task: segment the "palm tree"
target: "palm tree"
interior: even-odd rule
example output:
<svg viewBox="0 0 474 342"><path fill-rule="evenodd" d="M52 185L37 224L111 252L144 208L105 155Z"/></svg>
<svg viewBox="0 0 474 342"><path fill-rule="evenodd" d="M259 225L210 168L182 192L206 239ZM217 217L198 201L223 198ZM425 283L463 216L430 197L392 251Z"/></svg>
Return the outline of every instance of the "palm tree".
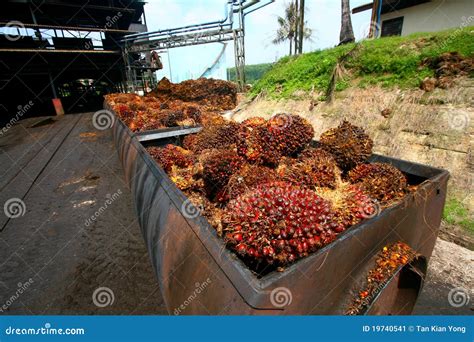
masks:
<svg viewBox="0 0 474 342"><path fill-rule="evenodd" d="M341 23L340 40L339 45L341 45L354 42L355 40L352 25L350 13L350 7L349 0L341 0Z"/></svg>
<svg viewBox="0 0 474 342"><path fill-rule="evenodd" d="M299 28L299 32L305 32L305 26L306 24L304 20L305 6L305 0L300 0L299 15L299 24L298 22ZM300 34L298 38L299 38L298 45L298 52L300 55L303 51L303 41L305 38L305 34ZM307 32L308 36L309 35L306 39L310 39L311 33L312 32Z"/></svg>
<svg viewBox="0 0 474 342"><path fill-rule="evenodd" d="M303 39L309 40L312 34L312 30L304 25L299 22L298 7L294 2L290 2L285 10L285 16L283 17L279 16L277 19L279 27L276 33L276 37L271 41L275 44L279 44L284 42L288 40L290 44L289 47L289 55L293 55L293 43L296 43L301 27L303 30ZM294 53L297 53L296 46Z"/></svg>

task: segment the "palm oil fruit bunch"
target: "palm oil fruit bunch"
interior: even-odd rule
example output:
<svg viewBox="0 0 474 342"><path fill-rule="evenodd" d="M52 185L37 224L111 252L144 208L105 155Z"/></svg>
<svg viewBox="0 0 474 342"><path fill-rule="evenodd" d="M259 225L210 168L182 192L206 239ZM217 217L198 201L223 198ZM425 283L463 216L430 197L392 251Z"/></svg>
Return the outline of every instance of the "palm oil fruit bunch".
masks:
<svg viewBox="0 0 474 342"><path fill-rule="evenodd" d="M338 231L342 230L339 224L334 221L330 203L321 198L312 190L296 186L286 182L273 182L266 184L262 184L241 196L229 202L224 215L224 226L225 240L228 246L243 258L247 262L254 266L260 264L278 266L284 266L317 250L335 239Z"/></svg>
<svg viewBox="0 0 474 342"><path fill-rule="evenodd" d="M189 191L185 191L185 193L190 202L198 209L201 215L207 218L210 224L216 231L219 236L222 236L222 221L223 209L218 207L215 203L211 202L206 196L206 195L200 192ZM193 213L195 209L191 209L191 213Z"/></svg>
<svg viewBox="0 0 474 342"><path fill-rule="evenodd" d="M311 124L305 119L297 115L287 114L277 114L267 121L267 125L275 137L281 137L281 144L279 149L281 150L283 156L292 156L302 151L312 141L314 134L314 130Z"/></svg>
<svg viewBox="0 0 474 342"><path fill-rule="evenodd" d="M363 220L371 218L377 215L380 211L380 209L377 201L373 199L359 187L345 182L334 189L318 189L317 194L323 198L331 202L335 213L335 220L343 226L346 229L357 224Z"/></svg>
<svg viewBox="0 0 474 342"><path fill-rule="evenodd" d="M167 173L171 171L173 166L176 166L180 168L186 168L192 166L194 162L194 158L192 152L175 145L168 144L164 147L156 147L152 146L147 148L148 153L158 162Z"/></svg>
<svg viewBox="0 0 474 342"><path fill-rule="evenodd" d="M153 124L157 122L155 119L151 118L151 119L148 117L144 115L136 115L128 122L128 126L132 132L137 132L141 131L144 127L149 127L153 125ZM161 123L156 123L161 126Z"/></svg>
<svg viewBox="0 0 474 342"><path fill-rule="evenodd" d="M387 205L390 201L398 199L404 196L407 190L407 181L405 176L402 172L392 165L387 163L372 163L370 164L362 164L357 166L348 173L348 178L351 183L359 185L372 197Z"/></svg>
<svg viewBox="0 0 474 342"><path fill-rule="evenodd" d="M251 189L263 183L269 183L277 180L277 176L274 170L268 167L259 165L245 163L237 172L232 175L228 182L226 189L226 193L227 199L232 199L236 198Z"/></svg>
<svg viewBox="0 0 474 342"><path fill-rule="evenodd" d="M266 122L266 120L264 118L260 117L252 117L242 121L241 126L245 127L249 127L249 128L261 126L265 124Z"/></svg>
<svg viewBox="0 0 474 342"><path fill-rule="evenodd" d="M366 162L372 153L373 143L372 139L365 133L363 129L357 126L353 125L347 121L343 121L337 128L333 128L323 133L320 137L320 142L322 147L334 156L338 165L342 170L347 171L359 164Z"/></svg>
<svg viewBox="0 0 474 342"><path fill-rule="evenodd" d="M163 128L163 125L158 120L150 119L152 120L147 120L146 122L142 124L138 124L135 122L134 122L128 127L133 131L143 131L154 130L158 129ZM137 128L137 127L141 127L142 128Z"/></svg>
<svg viewBox="0 0 474 342"><path fill-rule="evenodd" d="M313 127L303 118L297 115L287 114L277 114L263 124L253 123L253 127L247 123L244 132L240 132L238 147L238 152L248 160L271 165L277 165L282 157L294 155L303 150L312 140L314 133Z"/></svg>
<svg viewBox="0 0 474 342"><path fill-rule="evenodd" d="M243 121L240 125L237 135L237 139L236 144L238 153L249 161L252 162L256 161L260 159L262 154L262 147L258 139L258 130L262 128L266 123L265 119L258 117L253 117Z"/></svg>
<svg viewBox="0 0 474 342"><path fill-rule="evenodd" d="M217 113L213 112L204 111L201 115L201 122L204 127L217 125L221 125L227 123L227 120L221 115Z"/></svg>
<svg viewBox="0 0 474 342"><path fill-rule="evenodd" d="M147 109L147 105L144 102L140 101L133 101L128 104L131 110L132 109L134 111L145 111Z"/></svg>
<svg viewBox="0 0 474 342"><path fill-rule="evenodd" d="M140 99L139 95L134 94L130 93L115 93L117 94L112 94L106 95L106 99L108 102L115 103L128 103L135 100Z"/></svg>
<svg viewBox="0 0 474 342"><path fill-rule="evenodd" d="M186 146L194 152L199 153L205 150L210 149L223 149L228 148L235 144L237 140L237 133L239 129L239 124L235 122L226 122L225 124L219 125L213 125L205 127L194 137L192 141L187 141Z"/></svg>
<svg viewBox="0 0 474 342"><path fill-rule="evenodd" d="M296 184L298 184L312 188L315 187L322 187L335 188L338 169L335 161L331 154L319 148L308 148L301 153L297 159L291 158L283 158L277 170L277 172L281 179Z"/></svg>
<svg viewBox="0 0 474 342"><path fill-rule="evenodd" d="M187 106L184 111L185 114L187 118L191 119L196 123L194 124L199 124L203 121L202 120L201 112L198 107L194 106Z"/></svg>
<svg viewBox="0 0 474 342"><path fill-rule="evenodd" d="M183 148L194 151L196 145L198 140L197 135L198 134L191 134L187 135L183 138L182 143Z"/></svg>
<svg viewBox="0 0 474 342"><path fill-rule="evenodd" d="M173 182L179 189L183 191L188 190L201 190L204 186L203 181L199 174L199 170L197 168L198 163L187 167L180 167L173 165L168 173L168 175Z"/></svg>
<svg viewBox="0 0 474 342"><path fill-rule="evenodd" d="M202 162L203 168L203 177L205 190L209 197L209 198L219 200L219 196L225 192L225 188L230 178L243 164L243 160L234 150L219 150L217 149L210 152L204 157Z"/></svg>
<svg viewBox="0 0 474 342"><path fill-rule="evenodd" d="M120 103L113 106L112 107L113 109L122 121L127 125L132 121L135 115L135 113L129 106L125 104Z"/></svg>
<svg viewBox="0 0 474 342"><path fill-rule="evenodd" d="M186 118L185 114L182 111L176 110L163 109L161 114L162 118L161 120L162 124L166 127L171 127L178 126L178 123Z"/></svg>

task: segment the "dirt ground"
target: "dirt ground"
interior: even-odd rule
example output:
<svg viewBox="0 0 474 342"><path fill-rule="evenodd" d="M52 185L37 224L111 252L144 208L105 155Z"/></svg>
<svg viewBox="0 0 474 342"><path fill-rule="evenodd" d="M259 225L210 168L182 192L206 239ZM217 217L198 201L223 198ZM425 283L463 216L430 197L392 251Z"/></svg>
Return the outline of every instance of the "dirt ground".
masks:
<svg viewBox="0 0 474 342"><path fill-rule="evenodd" d="M27 128L36 119L30 119L12 128L0 140L1 203L12 197L22 198L26 208L24 216L10 219L0 231L0 310L3 303L9 303L12 295L31 278L33 282L23 294L3 311L8 314L166 314L165 309L132 206L131 196L123 180L123 174L111 137L111 131L99 131L92 126L91 114L66 116L57 120L54 124L33 128ZM113 304L105 307L95 306L92 299L94 290L105 286L112 290L114 298ZM96 220L87 225L87 220L95 216ZM98 216L94 213L107 206Z"/></svg>
<svg viewBox="0 0 474 342"><path fill-rule="evenodd" d="M427 278L417 304L413 313L419 315L444 314L449 315L453 314L474 315L474 252L451 242L448 242L438 238L431 258L428 267ZM449 298L452 300L457 292L459 302L453 302L460 307L455 307L449 303ZM463 301L465 305L460 305Z"/></svg>
<svg viewBox="0 0 474 342"><path fill-rule="evenodd" d="M129 191L124 183L122 170L112 139L110 130L100 131L92 127L91 113L56 118L54 123L31 127L38 119L28 119L10 129L0 140L0 204L14 197L21 198L25 204L24 215L17 218L7 218L0 211L0 314L167 314L157 281L153 272L135 215ZM415 314L472 314L473 252L449 242L438 239L429 267L428 277L415 310ZM470 301L459 307L452 306L448 301L450 290L459 287L471 292ZM102 307L93 301L94 293L104 288L111 289L107 298L109 305Z"/></svg>

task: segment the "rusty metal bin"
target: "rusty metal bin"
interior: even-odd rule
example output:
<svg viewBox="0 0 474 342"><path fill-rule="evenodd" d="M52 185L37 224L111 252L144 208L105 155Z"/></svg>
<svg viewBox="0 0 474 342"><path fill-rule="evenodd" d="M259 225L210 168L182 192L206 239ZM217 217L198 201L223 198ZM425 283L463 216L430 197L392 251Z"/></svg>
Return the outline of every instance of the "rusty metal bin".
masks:
<svg viewBox="0 0 474 342"><path fill-rule="evenodd" d="M337 240L318 251L288 267L282 272L273 272L261 277L256 276L231 252L225 248L224 244L204 217L198 215L182 215L184 206L190 205L185 196L172 182L162 168L149 156L141 142L118 118L113 127L114 139L134 201L135 209L146 245L168 310L170 314L273 314L279 315L296 314L343 314L354 295L354 288L362 283L378 252L387 244L402 241L406 243L420 255L416 262L399 270L369 306L365 314L409 314L423 285L427 263L432 253L439 228L449 175L447 171L423 165L377 155L372 155L372 160L391 163L406 174L410 184L420 184L416 192L406 196L402 202L385 210L379 215L347 230L339 236ZM145 142L149 144L162 145L168 143L179 144L182 136L169 134L161 139Z"/></svg>

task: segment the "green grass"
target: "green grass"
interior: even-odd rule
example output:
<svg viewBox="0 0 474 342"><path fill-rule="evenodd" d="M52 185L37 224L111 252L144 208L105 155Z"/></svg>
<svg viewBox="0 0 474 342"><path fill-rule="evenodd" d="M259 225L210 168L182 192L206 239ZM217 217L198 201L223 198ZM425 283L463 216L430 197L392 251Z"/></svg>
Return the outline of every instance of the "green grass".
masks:
<svg viewBox="0 0 474 342"><path fill-rule="evenodd" d="M378 84L384 87L396 87L405 88L418 87L423 78L433 75L433 71L426 66L421 66L423 60L428 57L434 57L446 52L456 51L465 56L474 56L474 35L471 31L474 27L467 27L462 29L456 29L434 33L419 33L404 37L390 37L363 41L358 52L353 58L349 58L344 65L347 71L345 79L337 83L336 90L342 90L353 84L363 87L374 84ZM331 74L338 58L354 47L354 43L329 49L304 54L299 56L285 57L278 61L253 87L250 92L250 96L255 96L261 92L272 98L292 98L296 90L310 91L313 87L317 91L325 91L328 85Z"/></svg>
<svg viewBox="0 0 474 342"><path fill-rule="evenodd" d="M447 223L452 224L459 225L473 233L474 233L474 220L469 214L469 210L464 206L462 202L454 198L447 201L443 213L443 218Z"/></svg>
<svg viewBox="0 0 474 342"><path fill-rule="evenodd" d="M250 84L254 84L257 80L261 79L264 74L271 69L271 68L273 64L271 63L263 63L265 64L246 65L244 71L246 79L246 83ZM236 78L235 71L235 67L231 68L227 68L228 75L228 79L235 82Z"/></svg>

